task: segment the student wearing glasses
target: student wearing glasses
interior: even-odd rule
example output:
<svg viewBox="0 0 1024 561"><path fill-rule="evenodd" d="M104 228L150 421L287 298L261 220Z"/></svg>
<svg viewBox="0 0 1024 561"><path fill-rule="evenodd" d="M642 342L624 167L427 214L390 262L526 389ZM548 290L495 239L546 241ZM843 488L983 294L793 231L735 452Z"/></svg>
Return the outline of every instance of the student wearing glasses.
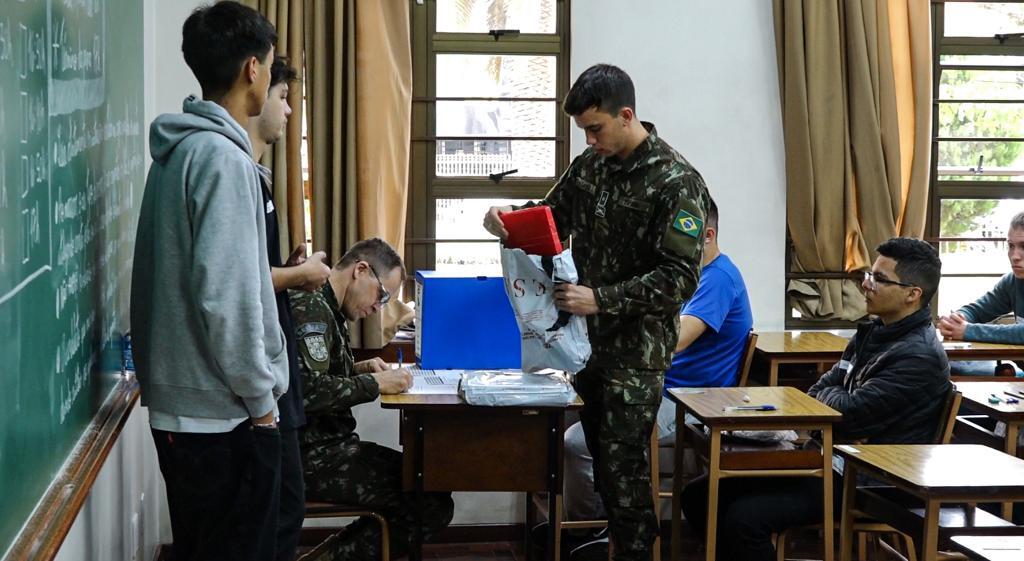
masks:
<svg viewBox="0 0 1024 561"><path fill-rule="evenodd" d="M871 320L859 323L840 360L809 389L807 394L842 414L842 419L834 427L835 443L910 444L930 442L942 413L942 405L950 389L948 360L931 322L929 303L938 286L942 266L936 250L925 241L894 237L875 248L879 255L861 283ZM788 478L740 478L723 480L719 490L717 558L724 561L775 561L776 555L771 537L789 528L817 523L823 521L823 492L821 478L792 477ZM682 494L682 511L699 536L705 536L708 490L706 475L688 484ZM834 477L834 506L842 505L842 476Z"/></svg>
<svg viewBox="0 0 1024 561"><path fill-rule="evenodd" d="M406 555L413 530L413 494L402 491L400 452L359 439L351 407L376 400L380 394L401 394L412 386L412 376L406 368L391 369L379 358L354 362L347 322L376 314L396 293L405 277L405 269L401 259L392 247L381 239L374 238L354 244L333 268L326 284L314 292L290 291L290 298L300 361L300 375L306 423L299 436L307 499L367 507L383 514L388 520L391 556L398 557ZM381 559L381 529L373 520L359 519L318 547L314 559ZM421 530L425 539L444 528L452 520L453 504L450 493L430 493L425 496Z"/></svg>

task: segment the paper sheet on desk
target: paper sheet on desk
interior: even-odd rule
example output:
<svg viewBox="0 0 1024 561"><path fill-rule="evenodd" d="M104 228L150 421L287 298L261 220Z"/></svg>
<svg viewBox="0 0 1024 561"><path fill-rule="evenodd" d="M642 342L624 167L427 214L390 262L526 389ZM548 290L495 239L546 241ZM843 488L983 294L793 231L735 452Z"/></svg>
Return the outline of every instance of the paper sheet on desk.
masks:
<svg viewBox="0 0 1024 561"><path fill-rule="evenodd" d="M413 387L407 393L414 394L425 395L429 394L442 395L449 394L454 395L458 393L458 385L464 370L424 370L416 368L408 368L414 379Z"/></svg>

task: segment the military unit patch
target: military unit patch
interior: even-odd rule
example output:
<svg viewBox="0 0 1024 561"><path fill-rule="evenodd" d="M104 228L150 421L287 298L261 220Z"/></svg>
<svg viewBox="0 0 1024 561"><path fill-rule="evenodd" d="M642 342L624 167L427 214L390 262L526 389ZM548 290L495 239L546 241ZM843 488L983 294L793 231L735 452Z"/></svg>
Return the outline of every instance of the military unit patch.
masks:
<svg viewBox="0 0 1024 561"><path fill-rule="evenodd" d="M685 211L679 210L675 218L673 224L674 229L694 238L698 238L702 231L703 225L703 221L699 218Z"/></svg>
<svg viewBox="0 0 1024 561"><path fill-rule="evenodd" d="M313 334L303 338L303 341L310 358L314 361L321 362L328 360L328 351L324 335L320 334Z"/></svg>
<svg viewBox="0 0 1024 561"><path fill-rule="evenodd" d="M313 333L325 334L327 330L327 324L324 322L309 322L300 326L297 330L298 337L303 337L308 334Z"/></svg>

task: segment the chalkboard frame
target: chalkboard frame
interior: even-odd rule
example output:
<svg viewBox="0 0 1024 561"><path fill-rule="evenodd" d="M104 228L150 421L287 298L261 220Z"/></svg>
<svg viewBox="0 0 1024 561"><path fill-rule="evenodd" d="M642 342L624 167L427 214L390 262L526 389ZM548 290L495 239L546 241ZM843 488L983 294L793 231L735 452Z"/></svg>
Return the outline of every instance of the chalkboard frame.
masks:
<svg viewBox="0 0 1024 561"><path fill-rule="evenodd" d="M53 561L78 515L113 447L120 435L139 397L138 381L132 376L121 378L112 390L71 452L67 460L16 537L3 561Z"/></svg>

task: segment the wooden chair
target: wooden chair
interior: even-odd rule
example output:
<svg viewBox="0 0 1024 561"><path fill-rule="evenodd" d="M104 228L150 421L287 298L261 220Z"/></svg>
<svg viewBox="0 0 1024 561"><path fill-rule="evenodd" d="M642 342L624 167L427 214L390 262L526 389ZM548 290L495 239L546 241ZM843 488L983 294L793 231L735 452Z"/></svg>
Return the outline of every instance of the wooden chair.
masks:
<svg viewBox="0 0 1024 561"><path fill-rule="evenodd" d="M912 561L916 561L916 551L912 537L898 531L888 524L874 521L866 515L858 513L858 519L854 525L854 533L859 535L858 546L862 560L867 547L867 534L890 535L902 541L907 553L906 558L891 545L881 540L876 540L876 544L890 553ZM933 436L932 443L937 444L949 444L951 440L962 398L962 393L953 385L944 402L939 424ZM820 525L789 529L778 535L776 542L777 561L785 561L785 548L788 535L792 530L820 529Z"/></svg>
<svg viewBox="0 0 1024 561"><path fill-rule="evenodd" d="M389 540L389 531L387 522L384 516L380 513L361 506L312 501L306 501L306 518L325 518L358 517L367 516L375 519L381 528L382 540L382 561L390 561ZM330 538L306 554L301 558L314 557L322 547L326 546L330 539Z"/></svg>

